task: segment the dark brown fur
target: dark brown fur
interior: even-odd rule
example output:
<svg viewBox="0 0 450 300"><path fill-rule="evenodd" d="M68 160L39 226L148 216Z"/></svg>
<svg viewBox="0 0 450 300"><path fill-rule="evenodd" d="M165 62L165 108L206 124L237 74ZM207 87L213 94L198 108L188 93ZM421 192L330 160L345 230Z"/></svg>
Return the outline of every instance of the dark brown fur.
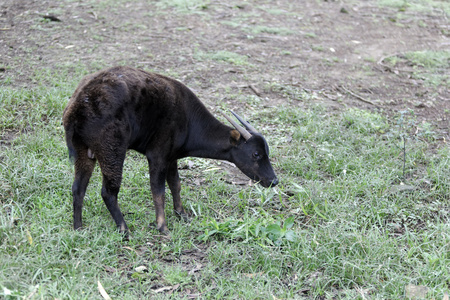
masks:
<svg viewBox="0 0 450 300"><path fill-rule="evenodd" d="M70 100L64 112L63 120L70 157L74 157L75 171L75 178L72 186L74 229L82 227L82 206L84 195L96 161L99 162L103 177L102 198L121 232L127 233L128 229L118 205L117 196L121 185L123 163L128 149L133 149L145 155L149 163L151 189L156 212L156 227L162 232L168 231L165 219L164 208L165 180L173 195L174 211L183 218L187 217L180 198L180 183L177 166L177 159L188 156L205 157L228 160L234 162L245 174L267 186L274 185L278 182L268 159L268 148L263 137L256 133L246 142L237 131L223 124L213 117L193 93L181 83L167 77L128 67L114 67L87 76L83 78ZM257 160L254 156L255 152L263 154Z"/></svg>

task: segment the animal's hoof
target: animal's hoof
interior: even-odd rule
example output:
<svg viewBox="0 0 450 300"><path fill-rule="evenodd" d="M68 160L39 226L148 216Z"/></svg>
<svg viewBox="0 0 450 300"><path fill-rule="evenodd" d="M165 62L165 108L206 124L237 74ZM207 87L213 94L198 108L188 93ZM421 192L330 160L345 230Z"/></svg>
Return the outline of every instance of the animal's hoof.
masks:
<svg viewBox="0 0 450 300"><path fill-rule="evenodd" d="M125 230L121 230L119 227L118 230L119 228L119 232L122 236L122 239L125 241L129 241L130 236L129 234L129 230L127 229Z"/></svg>
<svg viewBox="0 0 450 300"><path fill-rule="evenodd" d="M129 241L130 239L129 233L127 232L123 233L122 232L122 237L123 241Z"/></svg>
<svg viewBox="0 0 450 300"><path fill-rule="evenodd" d="M190 217L187 213L183 211L184 212L177 212L175 209L174 211L177 217L179 217L181 219L186 222L190 222L191 218Z"/></svg>
<svg viewBox="0 0 450 300"><path fill-rule="evenodd" d="M155 227L161 234L168 236L170 236L170 232L166 225L164 225L159 228L158 227L156 223L157 222L151 222L150 225L151 227Z"/></svg>
<svg viewBox="0 0 450 300"><path fill-rule="evenodd" d="M170 231L167 229L163 230L159 230L161 234L166 236L169 237L170 237Z"/></svg>
<svg viewBox="0 0 450 300"><path fill-rule="evenodd" d="M73 224L73 229L77 231L79 231L83 229L82 227L82 223L81 221L77 221L75 220Z"/></svg>

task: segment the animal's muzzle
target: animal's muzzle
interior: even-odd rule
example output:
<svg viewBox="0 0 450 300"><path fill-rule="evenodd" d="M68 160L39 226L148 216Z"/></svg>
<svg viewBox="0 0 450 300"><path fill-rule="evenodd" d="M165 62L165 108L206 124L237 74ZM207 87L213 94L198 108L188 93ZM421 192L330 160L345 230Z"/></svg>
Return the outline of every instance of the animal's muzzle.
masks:
<svg viewBox="0 0 450 300"><path fill-rule="evenodd" d="M279 182L278 178L276 177L274 178L270 181L271 180L263 180L260 182L263 187L275 187Z"/></svg>

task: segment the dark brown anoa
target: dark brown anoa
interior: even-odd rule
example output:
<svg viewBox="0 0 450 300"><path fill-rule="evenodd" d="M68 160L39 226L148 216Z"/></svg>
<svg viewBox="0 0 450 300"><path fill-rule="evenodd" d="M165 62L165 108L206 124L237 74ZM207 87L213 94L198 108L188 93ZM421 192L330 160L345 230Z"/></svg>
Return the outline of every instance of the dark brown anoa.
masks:
<svg viewBox="0 0 450 300"><path fill-rule="evenodd" d="M121 232L128 233L128 229L118 205L117 196L121 185L123 164L128 149L133 149L145 155L149 163L151 189L156 212L156 227L162 232L167 232L164 209L166 180L173 196L173 206L177 214L183 218L187 217L180 198L180 183L177 166L177 159L190 156L227 160L234 163L243 173L267 187L274 186L278 183L268 157L269 151L265 139L246 122L240 120L247 130L235 124L237 130L223 124L213 117L192 91L179 82L167 77L124 66L119 66L100 71L82 79L64 111L63 120L70 157L74 158L75 176L72 188L73 198L73 220L75 229L82 227L82 206L87 186L97 160L103 176L102 198Z"/></svg>

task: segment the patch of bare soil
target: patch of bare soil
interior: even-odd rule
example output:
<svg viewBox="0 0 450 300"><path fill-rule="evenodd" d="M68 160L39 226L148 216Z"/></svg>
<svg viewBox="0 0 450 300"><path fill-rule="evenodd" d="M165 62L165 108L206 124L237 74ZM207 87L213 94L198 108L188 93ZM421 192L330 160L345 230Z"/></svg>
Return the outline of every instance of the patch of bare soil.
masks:
<svg viewBox="0 0 450 300"><path fill-rule="evenodd" d="M428 84L422 79L412 75L415 70L388 66L386 59L409 51L449 49L449 30L447 14L434 8L425 13L378 6L376 1L307 1L295 2L284 0L274 2L244 1L219 2L213 0L205 7L163 7L160 2L148 3L144 1L122 1L109 7L107 2L87 1L70 2L22 0L6 0L0 6L0 80L13 77L15 85L30 85L33 72L40 68L59 68L67 63L78 63L93 71L100 67L118 64L127 64L169 74L186 83L207 103L214 107L214 102L226 101L246 109L257 109L258 105L272 106L286 103L290 105L305 105L305 99L292 100L290 89L302 90L314 95L312 101L320 101L338 109L353 106L369 109L377 109L385 113L412 108L420 120L426 120L438 126L442 138L449 139L449 121L450 101L448 79L438 86ZM233 52L246 57L246 65L205 56L219 51ZM227 94L256 95L261 101L256 105L248 105Z"/></svg>

